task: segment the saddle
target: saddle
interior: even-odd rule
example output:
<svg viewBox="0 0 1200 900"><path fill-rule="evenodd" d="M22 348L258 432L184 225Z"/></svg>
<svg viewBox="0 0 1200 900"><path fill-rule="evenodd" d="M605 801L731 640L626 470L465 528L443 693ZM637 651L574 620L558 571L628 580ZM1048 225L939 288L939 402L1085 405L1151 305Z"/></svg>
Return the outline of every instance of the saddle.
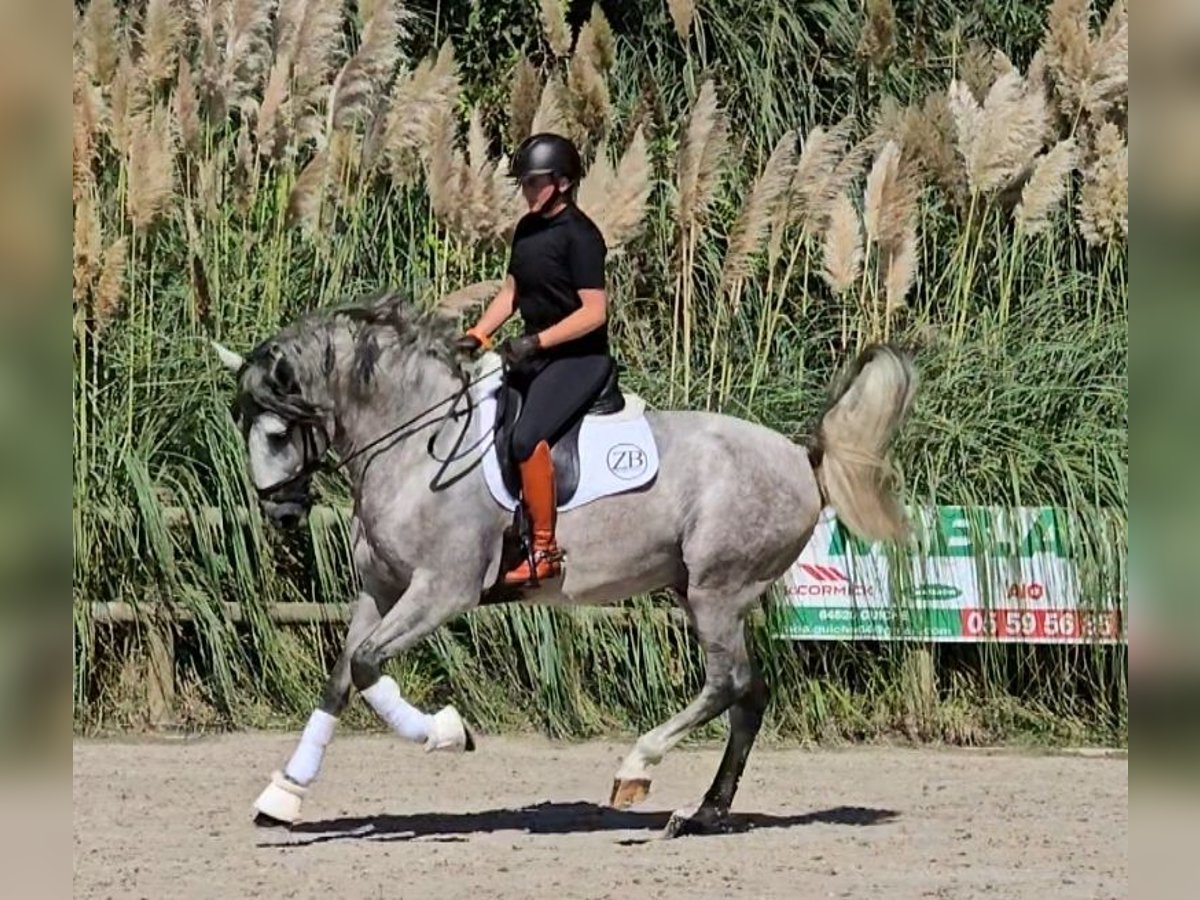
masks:
<svg viewBox="0 0 1200 900"><path fill-rule="evenodd" d="M560 507L569 503L575 496L580 480L579 437L585 418L610 416L625 410L626 402L619 385L618 366L614 363L602 389L590 406L575 418L566 433L553 444L551 454L555 476L557 500ZM521 482L518 463L511 455L511 435L522 409L523 399L520 393L505 381L500 385L495 429L495 445L500 471L505 488L515 497L521 492Z"/></svg>

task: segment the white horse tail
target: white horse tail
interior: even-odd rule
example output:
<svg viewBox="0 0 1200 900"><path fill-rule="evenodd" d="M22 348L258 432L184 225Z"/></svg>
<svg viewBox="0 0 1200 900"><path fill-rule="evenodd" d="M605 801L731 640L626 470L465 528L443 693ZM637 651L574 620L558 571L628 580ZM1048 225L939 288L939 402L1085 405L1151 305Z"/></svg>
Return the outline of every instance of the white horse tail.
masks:
<svg viewBox="0 0 1200 900"><path fill-rule="evenodd" d="M867 347L834 385L831 400L818 426L815 444L810 448L810 456L823 500L833 507L839 519L856 534L869 540L900 540L908 531L907 515L894 492L888 447L907 416L917 388L918 377L910 355L890 345L882 344Z"/></svg>

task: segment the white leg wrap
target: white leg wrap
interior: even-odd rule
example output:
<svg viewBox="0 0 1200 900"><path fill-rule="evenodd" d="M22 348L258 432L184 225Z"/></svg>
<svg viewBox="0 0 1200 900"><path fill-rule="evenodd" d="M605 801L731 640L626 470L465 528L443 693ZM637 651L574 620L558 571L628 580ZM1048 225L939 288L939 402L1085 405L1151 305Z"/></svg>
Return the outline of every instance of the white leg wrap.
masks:
<svg viewBox="0 0 1200 900"><path fill-rule="evenodd" d="M332 739L337 721L336 717L318 709L313 712L301 736L300 741L284 770L289 779L299 785L307 787L318 775L326 747Z"/></svg>
<svg viewBox="0 0 1200 900"><path fill-rule="evenodd" d="M393 730L399 736L407 740L417 742L425 741L430 733L433 717L422 713L404 700L394 679L384 675L376 683L362 692L362 696L372 708Z"/></svg>

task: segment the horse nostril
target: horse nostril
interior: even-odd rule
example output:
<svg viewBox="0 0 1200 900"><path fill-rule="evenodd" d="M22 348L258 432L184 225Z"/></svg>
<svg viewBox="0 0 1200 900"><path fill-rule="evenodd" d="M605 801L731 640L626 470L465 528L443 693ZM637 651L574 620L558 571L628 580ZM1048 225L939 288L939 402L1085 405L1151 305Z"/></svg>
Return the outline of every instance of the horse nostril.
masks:
<svg viewBox="0 0 1200 900"><path fill-rule="evenodd" d="M281 519L281 525L286 529L290 529L296 527L300 521L300 516L296 513L285 513Z"/></svg>

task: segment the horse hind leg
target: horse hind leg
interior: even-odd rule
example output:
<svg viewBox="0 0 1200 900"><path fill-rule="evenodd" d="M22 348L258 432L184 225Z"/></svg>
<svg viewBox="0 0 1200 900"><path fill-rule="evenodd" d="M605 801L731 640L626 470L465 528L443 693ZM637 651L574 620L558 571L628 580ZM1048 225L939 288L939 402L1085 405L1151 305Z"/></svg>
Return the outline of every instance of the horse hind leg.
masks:
<svg viewBox="0 0 1200 900"><path fill-rule="evenodd" d="M714 780L698 807L675 811L664 832L667 837L726 830L728 826L728 814L752 747L760 729L770 694L766 684L750 656L743 640L741 650L743 655L735 662L734 685L746 685L729 709L730 729L725 749Z"/></svg>
<svg viewBox="0 0 1200 900"><path fill-rule="evenodd" d="M670 720L641 736L618 770L610 798L610 804L617 808L627 808L648 796L651 783L650 769L689 732L706 723L741 701L754 685L744 638L743 611L758 594L758 587L747 603L738 592L720 592L693 588L688 591L688 607L697 636L705 652L706 676L704 686L695 700Z"/></svg>
<svg viewBox="0 0 1200 900"><path fill-rule="evenodd" d="M255 801L255 824L264 827L289 826L299 820L302 803L309 786L318 775L327 746L332 740L337 721L350 699L351 681L350 662L358 647L372 632L381 619L374 596L361 592L354 610L343 651L326 680L319 707L313 711L297 745L283 770L275 772L267 786Z"/></svg>

